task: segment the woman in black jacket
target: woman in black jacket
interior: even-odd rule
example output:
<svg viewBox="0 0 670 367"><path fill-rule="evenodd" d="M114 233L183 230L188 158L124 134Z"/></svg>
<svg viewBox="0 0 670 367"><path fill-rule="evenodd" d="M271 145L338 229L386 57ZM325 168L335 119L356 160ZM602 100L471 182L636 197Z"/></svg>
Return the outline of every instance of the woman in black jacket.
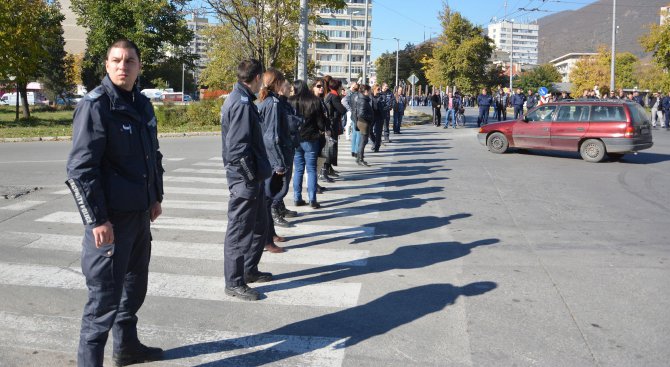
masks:
<svg viewBox="0 0 670 367"><path fill-rule="evenodd" d="M360 85L359 90L360 95L357 100L356 110L357 112L357 126L360 136L356 164L363 166L368 166L368 163L364 159L364 150L367 143L371 125L371 122L374 118L374 112L372 107L372 103L370 95L370 86L366 85Z"/></svg>
<svg viewBox="0 0 670 367"><path fill-rule="evenodd" d="M342 84L341 80L331 79L328 83L328 87L329 91L324 100L328 112L328 116L330 123L330 136L336 145L333 151L334 156L328 157L326 159L323 170L328 175L336 177L339 177L338 172L334 170L332 166L337 164L337 155L338 151L337 146L337 141L342 129L342 124L343 116L346 115L347 110L343 105L339 94Z"/></svg>
<svg viewBox="0 0 670 367"><path fill-rule="evenodd" d="M319 204L316 197L317 191L317 159L319 151L319 139L321 132L325 130L326 125L324 112L321 99L314 95L304 81L300 80L296 80L293 85L293 94L289 99L290 104L298 115L304 117L304 122L300 130L300 141L299 146L295 149L294 160L293 188L294 190L294 202L296 206L306 205L306 203L302 198L302 183L305 170L307 171L307 187L309 203L312 208L319 208Z"/></svg>
<svg viewBox="0 0 670 367"><path fill-rule="evenodd" d="M372 139L373 151L378 152L380 148L381 144L385 110L384 109L385 106L384 97L381 93L381 88L378 84L374 84L372 88L372 106L374 113L371 129L371 133L370 135Z"/></svg>

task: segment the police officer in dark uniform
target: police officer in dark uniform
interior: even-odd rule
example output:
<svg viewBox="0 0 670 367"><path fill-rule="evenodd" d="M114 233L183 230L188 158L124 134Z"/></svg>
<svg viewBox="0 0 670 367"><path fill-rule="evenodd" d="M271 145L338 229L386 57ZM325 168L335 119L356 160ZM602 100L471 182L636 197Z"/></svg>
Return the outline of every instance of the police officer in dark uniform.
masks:
<svg viewBox="0 0 670 367"><path fill-rule="evenodd" d="M481 126L482 124L486 125L488 122L490 107L493 102L493 98L487 94L486 88L482 88L482 93L478 96L477 101L479 108L478 126Z"/></svg>
<svg viewBox="0 0 670 367"><path fill-rule="evenodd" d="M664 128L666 129L670 129L670 91L669 91L666 96L662 98L661 105L663 110L664 116Z"/></svg>
<svg viewBox="0 0 670 367"><path fill-rule="evenodd" d="M67 162L68 186L72 192L85 226L85 232L82 246L81 265L88 289L88 300L83 313L78 354L78 366L103 366L104 347L111 328L114 336L113 351L114 366L120 366L162 359L162 349L148 347L139 342L137 331L137 313L146 296L151 246L150 221L154 221L160 214L163 195L161 154L158 146L156 120L151 103L134 86L141 67L139 50L133 42L119 39L111 45L107 52L106 67L107 75L99 86L85 96L74 112L72 146Z"/></svg>
<svg viewBox="0 0 670 367"><path fill-rule="evenodd" d="M238 66L237 74L238 80L221 108L222 153L230 195L228 203L228 223L224 245L224 259L225 293L230 296L250 301L259 299L260 293L246 284L257 282L266 282L272 280L272 274L258 271L258 266L264 247L268 239L267 211L263 186L264 181L272 175L272 170L263 140L259 112L254 102L256 98L254 94L259 92L261 85L262 66L258 60L251 59L242 61Z"/></svg>
<svg viewBox="0 0 670 367"><path fill-rule="evenodd" d="M522 92L521 88L517 88L516 92L517 93L513 95L511 99L511 103L514 108L514 118L515 120L523 116L523 107L526 100L526 96Z"/></svg>
<svg viewBox="0 0 670 367"><path fill-rule="evenodd" d="M527 111L529 111L536 106L538 101L538 97L536 93L535 95L530 88L528 92L526 103L526 107Z"/></svg>
<svg viewBox="0 0 670 367"><path fill-rule="evenodd" d="M384 104L383 109L383 142L388 143L390 142L390 134L389 130L390 120L390 112L394 107L395 103L395 99L393 93L389 88L387 83L383 83L382 86L381 96Z"/></svg>

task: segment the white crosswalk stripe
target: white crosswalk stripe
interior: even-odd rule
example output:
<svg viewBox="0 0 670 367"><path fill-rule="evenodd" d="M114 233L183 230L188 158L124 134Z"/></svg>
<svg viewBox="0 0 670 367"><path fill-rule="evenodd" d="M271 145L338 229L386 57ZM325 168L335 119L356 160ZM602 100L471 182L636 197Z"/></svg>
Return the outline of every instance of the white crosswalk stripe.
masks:
<svg viewBox="0 0 670 367"><path fill-rule="evenodd" d="M369 237L374 236L374 227L323 225L301 224L299 226L288 228L283 228L282 233L289 236L295 236L303 234L308 234L311 236L329 236L352 237ZM224 232L226 231L227 221L223 219L218 220L199 218L189 218L162 216L152 223L152 228L168 229L182 231ZM66 212L58 211L37 219L37 222L63 223L72 224L81 224L81 216L76 212Z"/></svg>
<svg viewBox="0 0 670 367"><path fill-rule="evenodd" d="M323 265L358 266L366 266L369 255L369 250L328 249L310 248L289 249L290 255L266 253L261 259L261 263L286 264ZM154 240L152 244L152 257L165 257L223 261L223 243L216 244ZM57 251L80 252L81 248L82 236L60 235L37 233L15 232L11 235L19 236L32 241L24 247L29 248Z"/></svg>
<svg viewBox="0 0 670 367"><path fill-rule="evenodd" d="M26 210L42 204L46 202L44 201L37 201L25 200L16 203L1 207L0 206L0 210L19 211Z"/></svg>
<svg viewBox="0 0 670 367"><path fill-rule="evenodd" d="M241 365L254 365L253 355L245 361L245 355L255 352L272 353L283 356L274 366L297 366L336 367L341 365L344 358L344 339L308 336L298 336L274 334L254 334L217 330L172 327L142 324L137 327L146 344L161 345L166 349L166 356L173 359L169 365L193 366L211 362L219 362L231 358ZM18 345L35 350L45 350L56 351L73 355L77 348L80 320L73 317L65 317L41 315L27 316L9 312L0 312L0 345ZM166 340L172 341L173 345L165 345ZM178 348L172 351L168 348ZM108 356L110 347L108 342Z"/></svg>
<svg viewBox="0 0 670 367"><path fill-rule="evenodd" d="M361 287L360 283L338 283L334 282L318 283L296 280L276 280L269 283L264 283L255 287L267 296L259 302L281 305L297 305L319 307L350 307L356 305ZM245 302L235 298L228 297L224 293L225 285L221 277L188 275L150 272L147 295L154 296L232 302ZM64 268L53 266L26 264L0 263L0 284L9 285L83 290L87 287L79 268Z"/></svg>

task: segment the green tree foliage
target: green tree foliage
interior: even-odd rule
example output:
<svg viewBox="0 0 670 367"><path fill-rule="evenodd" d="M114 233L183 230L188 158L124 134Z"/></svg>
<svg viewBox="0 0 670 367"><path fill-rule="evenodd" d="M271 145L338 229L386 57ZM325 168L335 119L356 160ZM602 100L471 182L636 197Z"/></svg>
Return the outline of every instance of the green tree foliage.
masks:
<svg viewBox="0 0 670 367"><path fill-rule="evenodd" d="M104 75L104 62L108 46L115 40L122 38L128 38L137 44L140 49L143 66L143 70L148 72L170 52L182 62L192 66L193 55L188 54L186 47L193 38L193 33L187 28L182 9L189 0L122 0L110 1L88 0L72 0L72 9L78 16L78 24L88 29L87 38L87 50L84 58L82 76L83 81L88 90L96 86Z"/></svg>
<svg viewBox="0 0 670 367"><path fill-rule="evenodd" d="M58 97L65 98L66 95L72 93L76 85L72 79L68 77L68 69L71 69L74 62L74 57L67 54L65 50L65 41L63 35L63 30L62 23L65 18L61 11L59 3L55 2L46 8L46 15L50 24L49 28L54 31L49 40L44 46L47 50L48 57L43 59L40 69L40 80L49 97L54 103Z"/></svg>
<svg viewBox="0 0 670 367"><path fill-rule="evenodd" d="M541 87L546 87L550 92L554 92L553 83L560 82L562 78L561 74L558 71L552 64L543 64L529 70L522 72L514 83L514 87L519 87L525 91L529 89L536 91Z"/></svg>
<svg viewBox="0 0 670 367"><path fill-rule="evenodd" d="M222 24L229 27L221 32L231 32L237 49L232 51L232 55L215 55L221 58L218 62L227 68L231 65L223 59L235 59L235 65L243 58L256 58L266 67L275 67L291 71L297 51L297 36L300 17L300 5L299 0L250 0L246 1L232 0L206 0L214 10ZM312 12L310 19L311 24L317 21L313 11L321 8L342 9L347 5L344 0L313 0L308 3ZM225 84L229 79L220 74L217 79ZM213 82L212 77L216 74L213 70L207 74L209 80ZM214 48L221 48L215 45Z"/></svg>
<svg viewBox="0 0 670 367"><path fill-rule="evenodd" d="M170 57L156 64L148 71L143 73L144 75L144 79L149 81L150 86L145 86L148 87L165 88L166 85L176 91L182 91L182 74L184 78L184 89L187 95L194 92L196 88L192 71L184 64L179 59ZM182 72L183 65L185 69L183 73Z"/></svg>
<svg viewBox="0 0 670 367"><path fill-rule="evenodd" d="M433 45L430 43L426 43L416 46L410 43L403 49L398 52L398 64L399 84L410 84L407 80L411 74L416 75L419 80L416 85L421 85L426 83L426 77L421 60L431 54ZM378 57L375 61L377 80L380 84L384 82L388 83L393 88L395 88L395 76L396 52L391 52L387 51Z"/></svg>
<svg viewBox="0 0 670 367"><path fill-rule="evenodd" d="M666 91L670 90L670 75L661 68L656 62L644 62L641 60L638 61L633 69L634 77L638 82L638 88L642 90L659 91Z"/></svg>
<svg viewBox="0 0 670 367"><path fill-rule="evenodd" d="M474 25L457 12L452 12L446 4L445 9L440 15L443 31L434 47L432 56L423 60L427 78L434 85L456 85L458 89L468 92L474 92L482 86L487 86L487 69L494 46L491 39L485 36L482 28Z"/></svg>
<svg viewBox="0 0 670 367"><path fill-rule="evenodd" d="M656 24L649 25L649 33L648 33L640 38L640 43L643 49L647 52L652 52L654 61L662 68L667 71L670 70L670 22L666 22L662 25Z"/></svg>
<svg viewBox="0 0 670 367"><path fill-rule="evenodd" d="M0 4L0 62L0 79L9 80L13 79L22 100L21 112L24 118L30 117L30 112L27 101L27 83L36 80L44 69L44 63L53 60L49 52L57 48L58 36L62 34L62 29L54 8L58 6L58 2L49 2L42 0L2 0ZM16 112L16 118L19 119L19 108Z"/></svg>
<svg viewBox="0 0 670 367"><path fill-rule="evenodd" d="M573 84L572 95L581 95L584 89L592 89L596 86L609 86L610 82L610 68L611 52L604 46L599 48L597 55L579 60L571 72L570 79ZM621 53L616 55L615 68L615 88L633 88L638 86L634 71L637 59L634 55L627 53Z"/></svg>
<svg viewBox="0 0 670 367"><path fill-rule="evenodd" d="M206 30L205 35L210 41L211 46L208 53L208 57L210 61L200 76L200 84L213 89L217 89L230 90L232 86L237 80L236 73L237 65L239 61L250 55L245 54L245 48L243 44L236 36L235 30L228 22L224 24L213 26Z"/></svg>

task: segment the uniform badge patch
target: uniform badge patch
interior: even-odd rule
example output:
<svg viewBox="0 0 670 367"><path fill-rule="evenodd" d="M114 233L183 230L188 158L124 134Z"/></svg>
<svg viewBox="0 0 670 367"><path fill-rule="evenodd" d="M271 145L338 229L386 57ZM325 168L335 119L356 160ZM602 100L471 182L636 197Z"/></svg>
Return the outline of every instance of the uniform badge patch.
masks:
<svg viewBox="0 0 670 367"><path fill-rule="evenodd" d="M244 103L248 104L249 102L249 98L246 96L241 96L240 99L242 103Z"/></svg>

